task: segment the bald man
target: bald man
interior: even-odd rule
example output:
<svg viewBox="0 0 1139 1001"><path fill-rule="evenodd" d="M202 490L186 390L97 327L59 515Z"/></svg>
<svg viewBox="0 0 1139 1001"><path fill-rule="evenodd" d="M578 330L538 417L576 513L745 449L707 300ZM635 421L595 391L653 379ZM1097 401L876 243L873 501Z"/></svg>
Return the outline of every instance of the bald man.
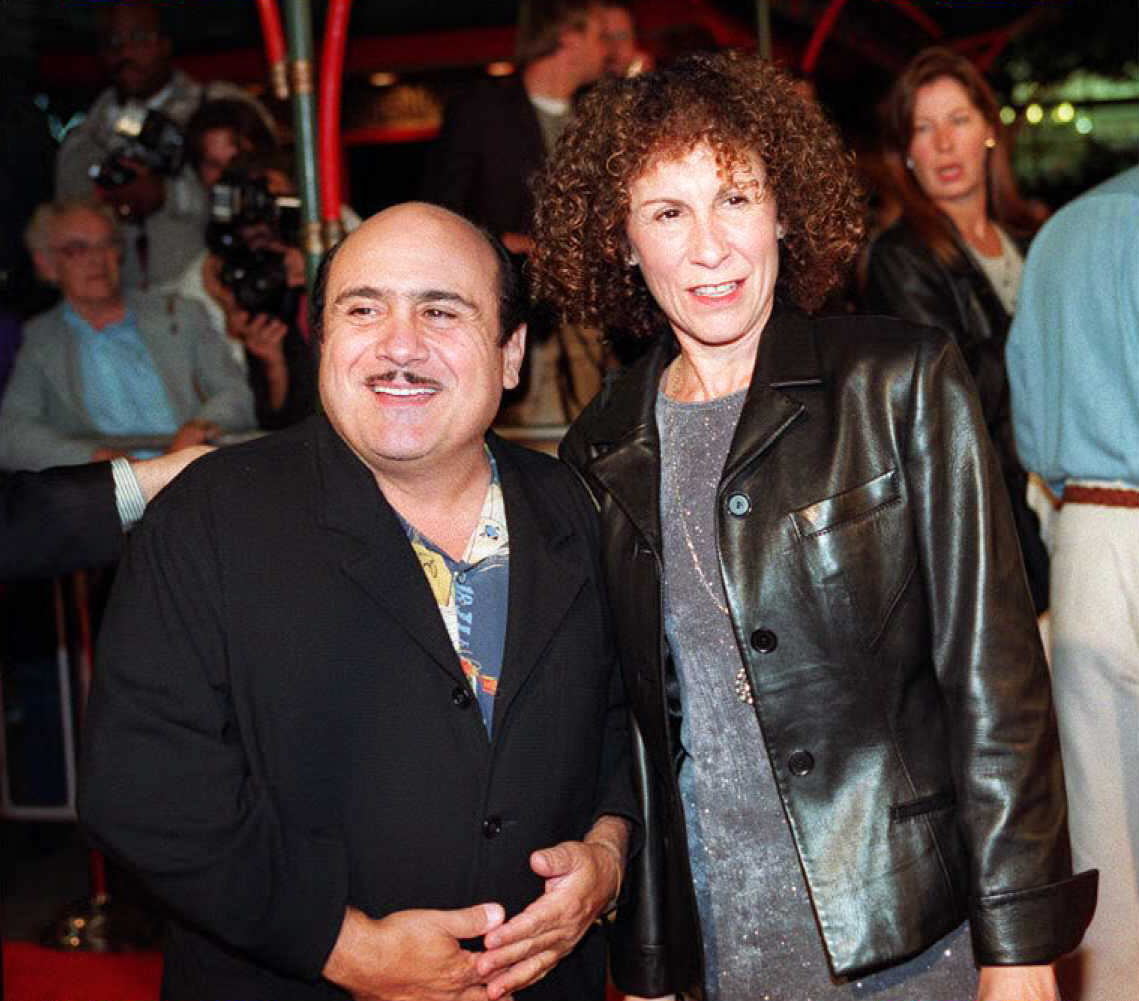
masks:
<svg viewBox="0 0 1139 1001"><path fill-rule="evenodd" d="M488 432L503 389L515 384L524 346L523 304L504 250L461 218L435 206L408 203L376 215L327 256L314 293L314 332L321 342L321 415L282 433L202 459L159 498L133 539L105 620L86 736L80 811L98 844L138 872L178 915L166 954L164 998L408 999L603 999L604 947L595 921L617 898L634 811L628 778L625 710L604 608L594 510L571 473L547 457L506 443Z"/></svg>

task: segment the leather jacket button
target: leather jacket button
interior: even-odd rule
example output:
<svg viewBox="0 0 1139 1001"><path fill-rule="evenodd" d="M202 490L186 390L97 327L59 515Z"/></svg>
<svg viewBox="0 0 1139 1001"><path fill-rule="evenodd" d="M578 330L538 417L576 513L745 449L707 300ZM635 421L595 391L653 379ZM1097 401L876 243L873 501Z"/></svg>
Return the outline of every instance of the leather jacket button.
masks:
<svg viewBox="0 0 1139 1001"><path fill-rule="evenodd" d="M756 630L751 634L750 641L751 645L757 652L765 654L773 652L778 647L778 637L774 632L768 629L762 628Z"/></svg>
<svg viewBox="0 0 1139 1001"><path fill-rule="evenodd" d="M809 751L803 750L796 750L789 756L787 764L790 771L793 775L800 777L808 775L814 769L814 757Z"/></svg>
<svg viewBox="0 0 1139 1001"><path fill-rule="evenodd" d="M461 709L468 708L474 700L473 694L468 688L461 686L456 686L451 693L451 700L454 706Z"/></svg>
<svg viewBox="0 0 1139 1001"><path fill-rule="evenodd" d="M491 816L484 819L482 826L482 832L485 838L489 839L493 839L498 836L502 828L502 821L500 817L496 816Z"/></svg>
<svg viewBox="0 0 1139 1001"><path fill-rule="evenodd" d="M749 498L746 494L740 493L732 493L727 500L727 508L729 513L737 517L742 517L748 514L751 509L751 503Z"/></svg>

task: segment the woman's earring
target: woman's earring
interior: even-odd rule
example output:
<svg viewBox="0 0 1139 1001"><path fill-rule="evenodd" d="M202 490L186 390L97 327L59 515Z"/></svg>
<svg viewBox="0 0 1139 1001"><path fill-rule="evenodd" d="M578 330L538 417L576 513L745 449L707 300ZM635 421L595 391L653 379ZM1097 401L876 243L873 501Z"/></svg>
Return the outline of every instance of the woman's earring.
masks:
<svg viewBox="0 0 1139 1001"><path fill-rule="evenodd" d="M911 172L914 168L914 162L912 157L907 156L905 160L905 165Z"/></svg>
<svg viewBox="0 0 1139 1001"><path fill-rule="evenodd" d="M778 223L776 227L776 232L777 240L782 240L785 234L785 229L782 223Z"/></svg>
<svg viewBox="0 0 1139 1001"><path fill-rule="evenodd" d="M989 135L986 139L984 144L986 148L991 149L995 148L996 144L995 137Z"/></svg>
<svg viewBox="0 0 1139 1001"><path fill-rule="evenodd" d="M625 257L625 263L627 267L632 268L637 268L638 262L635 256L630 251Z"/></svg>

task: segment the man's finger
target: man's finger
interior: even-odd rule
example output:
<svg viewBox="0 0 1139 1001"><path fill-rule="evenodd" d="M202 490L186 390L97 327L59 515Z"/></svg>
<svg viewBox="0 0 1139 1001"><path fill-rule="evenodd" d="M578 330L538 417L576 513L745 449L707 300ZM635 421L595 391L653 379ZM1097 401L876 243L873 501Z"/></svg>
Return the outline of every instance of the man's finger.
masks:
<svg viewBox="0 0 1139 1001"><path fill-rule="evenodd" d="M497 948L490 949L478 955L476 967L480 976L485 978L510 967L526 959L531 955L552 948L556 948L557 944L563 937L558 929L551 929L542 934L526 937Z"/></svg>
<svg viewBox="0 0 1139 1001"><path fill-rule="evenodd" d="M571 848L563 843L533 852L530 861L532 870L538 875L548 879L567 874L576 868L579 860Z"/></svg>
<svg viewBox="0 0 1139 1001"><path fill-rule="evenodd" d="M487 934L484 940L487 950L496 949L533 937L558 924L561 920L561 910L555 901L551 901L548 896L542 896L506 923Z"/></svg>
<svg viewBox="0 0 1139 1001"><path fill-rule="evenodd" d="M512 967L487 984L487 994L491 1001L498 1001L508 993L524 989L540 980L550 971L560 958L556 952L544 951Z"/></svg>
<svg viewBox="0 0 1139 1001"><path fill-rule="evenodd" d="M505 912L502 906L496 903L485 903L458 910L440 910L434 912L437 925L443 930L457 939L466 939L480 937L502 924L505 918Z"/></svg>

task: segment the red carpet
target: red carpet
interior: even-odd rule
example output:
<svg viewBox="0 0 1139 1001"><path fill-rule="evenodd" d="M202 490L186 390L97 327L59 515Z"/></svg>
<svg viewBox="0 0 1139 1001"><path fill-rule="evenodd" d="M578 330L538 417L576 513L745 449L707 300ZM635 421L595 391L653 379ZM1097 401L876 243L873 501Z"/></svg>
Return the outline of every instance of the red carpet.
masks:
<svg viewBox="0 0 1139 1001"><path fill-rule="evenodd" d="M158 1001L162 962L160 954L153 952L110 954L70 952L44 948L30 943L17 942L3 944L3 998L7 1001ZM621 997L610 990L609 999L616 1001Z"/></svg>
<svg viewBox="0 0 1139 1001"><path fill-rule="evenodd" d="M158 952L107 954L60 951L22 942L5 943L3 947L3 977L5 1001L158 1001L162 961Z"/></svg>

